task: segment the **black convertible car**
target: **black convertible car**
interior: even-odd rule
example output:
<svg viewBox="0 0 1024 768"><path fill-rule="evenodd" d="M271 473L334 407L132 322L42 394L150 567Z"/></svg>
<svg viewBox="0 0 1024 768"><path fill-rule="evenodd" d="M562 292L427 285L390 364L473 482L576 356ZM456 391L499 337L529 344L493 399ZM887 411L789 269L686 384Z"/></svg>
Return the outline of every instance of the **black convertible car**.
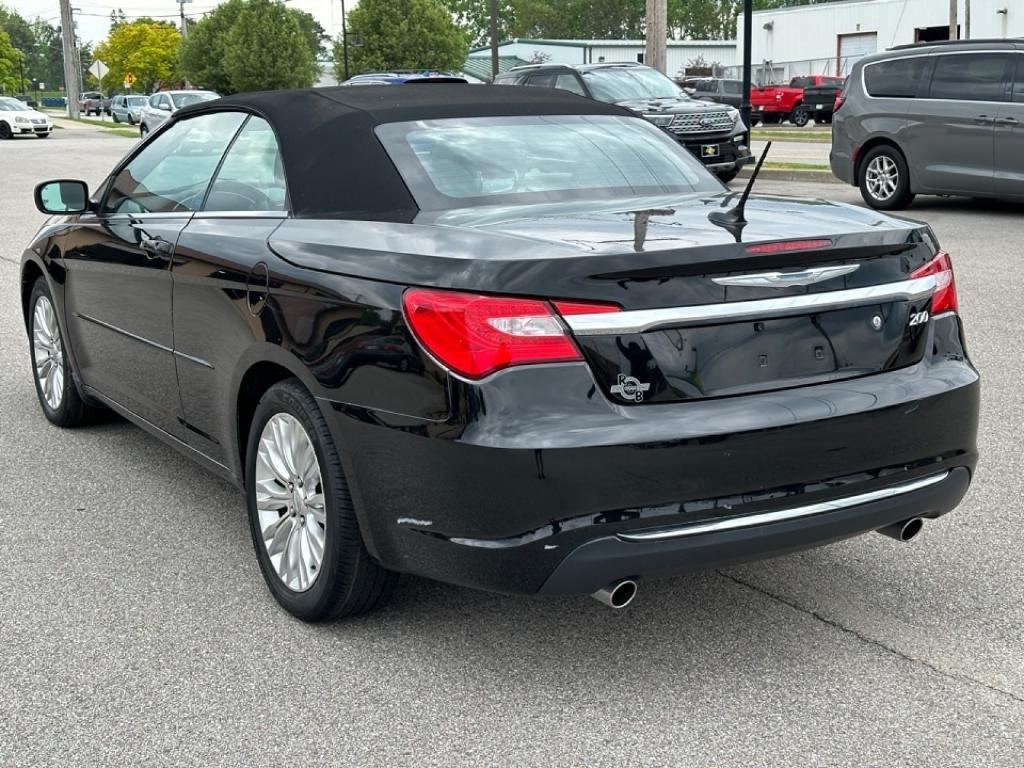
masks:
<svg viewBox="0 0 1024 768"><path fill-rule="evenodd" d="M68 428L84 421L92 408L109 407L245 489L255 550L272 593L287 610L306 620L330 619L370 609L387 597L400 572L509 593L594 594L613 606L630 602L638 579L776 555L878 529L904 540L960 503L976 463L979 378L966 355L951 264L927 226L836 203L753 196L745 207L669 136L629 111L553 90L436 84L410 88L365 87L241 95L182 109L130 153L91 197L81 181L41 183L35 202L50 218L23 256L22 294L39 402L49 421Z"/></svg>

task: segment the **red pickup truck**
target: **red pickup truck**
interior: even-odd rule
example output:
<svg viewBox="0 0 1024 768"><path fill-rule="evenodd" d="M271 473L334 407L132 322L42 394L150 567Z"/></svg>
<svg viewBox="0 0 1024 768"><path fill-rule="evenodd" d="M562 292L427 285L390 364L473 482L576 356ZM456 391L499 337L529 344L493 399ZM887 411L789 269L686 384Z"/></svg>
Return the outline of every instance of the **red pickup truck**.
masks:
<svg viewBox="0 0 1024 768"><path fill-rule="evenodd" d="M795 125L800 126L806 125L813 114L813 106L804 104L804 89L817 86L833 86L839 89L843 83L843 78L819 75L793 77L788 85L771 85L751 90L752 123L778 123L787 119Z"/></svg>

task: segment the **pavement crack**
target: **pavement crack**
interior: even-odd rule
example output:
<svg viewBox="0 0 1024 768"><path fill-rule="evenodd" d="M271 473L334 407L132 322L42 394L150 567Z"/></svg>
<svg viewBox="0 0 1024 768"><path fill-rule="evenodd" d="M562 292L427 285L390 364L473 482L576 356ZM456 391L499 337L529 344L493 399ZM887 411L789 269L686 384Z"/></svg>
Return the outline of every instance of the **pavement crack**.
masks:
<svg viewBox="0 0 1024 768"><path fill-rule="evenodd" d="M945 670L926 660L909 654L817 612L758 585L717 569L718 574L739 585L761 594L792 609L810 616L818 621L853 637L865 644L878 648L910 663L922 666L933 672L951 680L967 683L983 687L994 693L1007 697L1019 704L1024 704L1024 697L1012 692L962 673Z"/></svg>

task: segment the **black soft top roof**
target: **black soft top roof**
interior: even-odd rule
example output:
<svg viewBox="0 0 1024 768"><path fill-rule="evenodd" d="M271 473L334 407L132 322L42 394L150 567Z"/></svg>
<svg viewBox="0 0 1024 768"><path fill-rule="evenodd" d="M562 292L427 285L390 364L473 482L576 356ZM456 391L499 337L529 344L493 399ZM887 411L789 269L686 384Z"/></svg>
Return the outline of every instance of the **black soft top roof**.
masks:
<svg viewBox="0 0 1024 768"><path fill-rule="evenodd" d="M525 115L560 115L577 114L632 115L628 110L553 89L459 84L426 83L394 86L339 87L240 94L185 107L174 114L174 121L202 113L236 109L256 114L267 120L276 132L280 144L293 213L296 217L411 221L420 210L374 132L377 124L447 118Z"/></svg>

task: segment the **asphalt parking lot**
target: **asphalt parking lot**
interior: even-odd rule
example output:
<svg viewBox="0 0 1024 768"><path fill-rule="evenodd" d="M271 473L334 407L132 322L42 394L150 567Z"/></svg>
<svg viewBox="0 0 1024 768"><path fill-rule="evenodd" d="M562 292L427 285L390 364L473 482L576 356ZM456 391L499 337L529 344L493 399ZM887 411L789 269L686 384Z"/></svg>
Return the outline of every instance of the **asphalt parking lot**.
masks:
<svg viewBox="0 0 1024 768"><path fill-rule="evenodd" d="M1014 309L1024 287L1024 207L1006 204L923 198L906 215L929 222L954 259L970 351L984 378L979 471L964 505L907 545L874 535L767 562L646 584L629 610L614 612L591 600L499 597L406 577L389 607L371 616L332 626L306 626L281 612L265 588L252 551L241 494L132 425L116 420L64 433L46 422L35 401L17 286L19 254L42 220L30 200L33 184L45 178L80 177L96 184L133 141L89 131L63 130L47 141L32 139L0 143L0 531L0 765L616 766L1014 766L1024 765L1024 484L1021 320ZM857 191L842 185L762 181L758 191L860 201Z"/></svg>

